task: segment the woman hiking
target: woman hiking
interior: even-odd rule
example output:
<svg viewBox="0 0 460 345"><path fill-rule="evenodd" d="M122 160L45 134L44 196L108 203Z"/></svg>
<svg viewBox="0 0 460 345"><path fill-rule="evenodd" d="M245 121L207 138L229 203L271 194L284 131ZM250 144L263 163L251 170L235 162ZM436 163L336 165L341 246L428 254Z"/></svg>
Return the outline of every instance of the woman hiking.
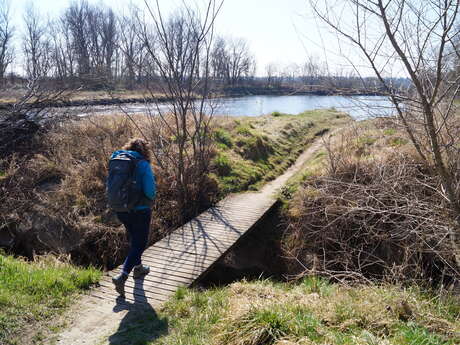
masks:
<svg viewBox="0 0 460 345"><path fill-rule="evenodd" d="M114 152L111 156L109 163L109 174L107 182L107 190L109 205L116 213L118 218L125 226L130 243L130 248L123 265L122 272L111 279L119 296L124 296L125 290L125 283L132 270L134 279L140 278L150 273L150 267L142 265L141 257L148 243L151 215L151 209L156 193L156 180L150 164L150 152L148 148L148 144L145 140L136 138L131 140L120 150Z"/></svg>

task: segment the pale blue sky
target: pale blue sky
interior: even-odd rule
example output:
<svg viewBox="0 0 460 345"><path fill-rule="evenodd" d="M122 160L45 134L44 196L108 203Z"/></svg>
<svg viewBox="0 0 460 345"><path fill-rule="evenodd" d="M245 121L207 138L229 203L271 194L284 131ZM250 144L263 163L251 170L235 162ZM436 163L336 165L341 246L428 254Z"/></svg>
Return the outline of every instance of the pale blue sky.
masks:
<svg viewBox="0 0 460 345"><path fill-rule="evenodd" d="M323 30L320 36L317 27L317 22L309 11L308 0L226 0L217 21L217 33L245 38L249 43L251 50L257 61L258 67L257 75L264 75L266 65L273 62L282 65L292 63L303 64L310 55L320 60L327 60L333 70L340 69L339 65L344 62L330 52L320 47L325 45L329 48L336 43L336 38ZM17 27L21 27L23 10L27 3L31 1L44 15L54 16L60 13L67 7L71 0L11 0L12 14ZM131 1L136 5L143 6L145 0L87 0L92 3L102 2L108 4L117 10L127 7ZM160 0L160 5L166 13L183 1L180 0ZM207 0L193 0L193 3L205 3ZM152 4L155 0L149 0Z"/></svg>

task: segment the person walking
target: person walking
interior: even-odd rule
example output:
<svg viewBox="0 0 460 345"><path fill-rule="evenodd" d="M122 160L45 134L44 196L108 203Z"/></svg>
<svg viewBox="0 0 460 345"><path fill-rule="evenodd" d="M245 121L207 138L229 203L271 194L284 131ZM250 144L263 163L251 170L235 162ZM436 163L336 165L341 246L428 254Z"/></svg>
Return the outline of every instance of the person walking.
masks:
<svg viewBox="0 0 460 345"><path fill-rule="evenodd" d="M109 175L107 181L107 190L109 205L116 213L118 218L124 226L127 232L130 243L129 252L124 262L121 273L113 277L112 281L119 295L125 297L125 283L132 270L134 279L142 278L150 272L150 267L142 264L141 257L147 245L150 231L151 210L156 194L156 180L150 164L150 154L147 141L136 138L126 143L121 150L113 152L109 161Z"/></svg>

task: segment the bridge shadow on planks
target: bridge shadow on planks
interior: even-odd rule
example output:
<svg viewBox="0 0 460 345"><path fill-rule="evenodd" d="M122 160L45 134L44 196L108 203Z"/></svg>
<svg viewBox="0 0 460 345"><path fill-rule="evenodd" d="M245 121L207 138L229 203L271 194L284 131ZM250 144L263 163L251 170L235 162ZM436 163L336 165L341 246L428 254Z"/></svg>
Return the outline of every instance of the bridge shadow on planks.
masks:
<svg viewBox="0 0 460 345"><path fill-rule="evenodd" d="M144 282L144 279L135 279L136 290L141 292L134 296L134 302L128 302L123 298L119 296L116 300L116 304L113 309L115 313L129 310L120 323L116 332L107 339L110 345L135 345L147 344L163 336L168 334L168 320L165 318L160 318L154 308L148 303L145 294L142 294Z"/></svg>

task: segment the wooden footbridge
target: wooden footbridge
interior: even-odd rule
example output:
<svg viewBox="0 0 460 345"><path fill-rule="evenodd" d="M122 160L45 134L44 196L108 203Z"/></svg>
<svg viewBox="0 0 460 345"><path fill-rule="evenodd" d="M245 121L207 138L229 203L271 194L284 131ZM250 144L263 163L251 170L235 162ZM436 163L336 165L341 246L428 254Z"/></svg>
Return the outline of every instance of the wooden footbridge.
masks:
<svg viewBox="0 0 460 345"><path fill-rule="evenodd" d="M170 298L179 287L188 286L204 275L223 256L254 227L270 210L275 204L276 200L266 193L247 193L229 197L178 229L146 250L142 256L143 264L151 266L151 272L143 279L133 279L131 275L126 284L126 301L137 304L147 303L153 306L157 306ZM102 279L100 288L94 290L93 295L100 298L113 300L118 296L111 281L111 276L119 273L122 267L118 267Z"/></svg>
<svg viewBox="0 0 460 345"><path fill-rule="evenodd" d="M151 267L151 272L143 279L134 279L130 277L126 283L126 302L139 305L146 304L153 306L158 306L169 299L179 287L190 285L201 277L212 268L215 263L228 252L252 230L276 204L275 192L286 183L288 179L296 173L306 161L318 148L321 143L317 142L301 155L295 164L281 176L267 185L259 192L245 193L230 196L175 231L146 250L143 255L143 263ZM122 267L118 267L103 278L100 283L100 287L93 290L92 296L106 300L115 300L118 296L111 281L111 276L118 274Z"/></svg>

